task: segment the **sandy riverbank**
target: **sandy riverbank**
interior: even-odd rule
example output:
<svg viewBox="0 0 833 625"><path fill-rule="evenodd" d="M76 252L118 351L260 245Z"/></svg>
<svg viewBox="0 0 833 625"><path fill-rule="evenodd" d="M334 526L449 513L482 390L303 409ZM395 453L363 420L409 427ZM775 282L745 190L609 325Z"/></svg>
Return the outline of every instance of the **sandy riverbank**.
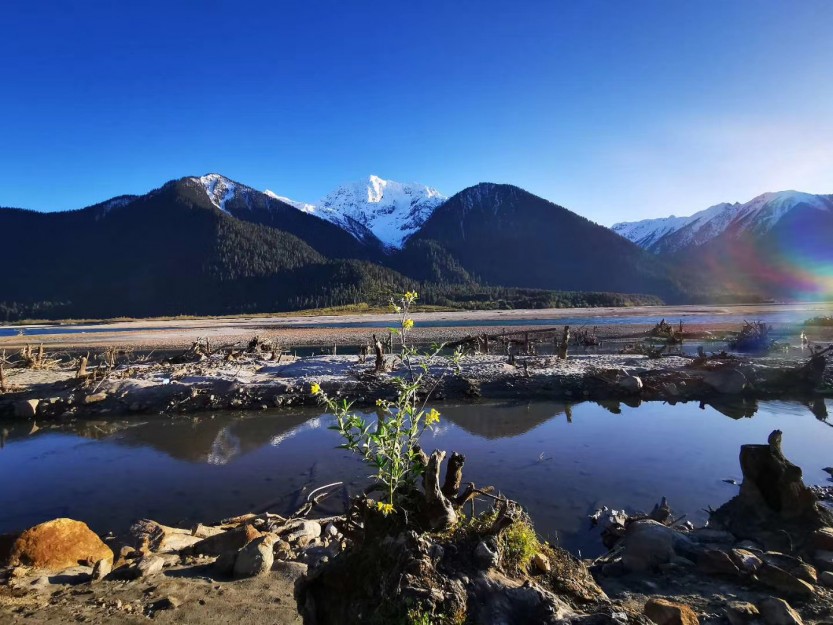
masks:
<svg viewBox="0 0 833 625"><path fill-rule="evenodd" d="M256 334L272 337L287 348L303 345L331 346L336 345L353 345L366 341L371 333L384 331L398 322L394 315L356 314L339 316L296 316L213 318L189 320L141 320L89 325L65 326L37 326L41 334L0 336L0 349L18 349L28 343L42 343L51 349L94 348L112 345L136 349L184 349L200 338L207 338L215 344L247 340ZM559 320L585 320L591 326L594 318L616 319L616 325L599 325L600 337L631 334L643 331L653 324L643 321L649 317L655 323L663 318L673 322L683 319L687 327L717 331L738 329L738 318L755 319L775 315L790 321L784 325L794 325L814 316L833 313L833 304L775 304L732 306L675 306L653 307L476 311L415 313L414 339L423 342L459 340L467 335L540 328L539 319L553 320L553 325L559 325ZM23 328L5 328L17 332Z"/></svg>

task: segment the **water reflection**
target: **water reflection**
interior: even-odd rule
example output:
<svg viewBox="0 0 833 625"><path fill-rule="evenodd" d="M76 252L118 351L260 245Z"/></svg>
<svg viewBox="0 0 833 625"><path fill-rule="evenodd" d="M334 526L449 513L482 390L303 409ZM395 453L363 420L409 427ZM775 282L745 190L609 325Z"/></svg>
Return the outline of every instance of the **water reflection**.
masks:
<svg viewBox="0 0 833 625"><path fill-rule="evenodd" d="M632 509L648 509L662 496L668 496L677 513L702 522L702 508L719 505L737 492L725 479L741 479L737 453L742 443L764 442L772 428L784 430L784 453L802 467L809 483L823 483L827 477L822 468L829 465L833 436L825 421L831 400L818 399L806 403L727 401L706 404L515 402L440 405L442 424L425 446L463 452L467 458L464 479L495 487L526 505L544 535L586 555L602 549L597 536L587 530L586 516L599 505ZM147 419L120 419L39 424L11 423L0 434L0 534L60 515L86 519L98 532L123 531L136 518L149 516L170 524L212 520L269 505L276 513L292 510L306 488L343 480L343 493L329 504L335 513L344 500L366 487L368 470L352 455L337 448L339 436L328 428L333 418L306 410L290 412Z"/></svg>

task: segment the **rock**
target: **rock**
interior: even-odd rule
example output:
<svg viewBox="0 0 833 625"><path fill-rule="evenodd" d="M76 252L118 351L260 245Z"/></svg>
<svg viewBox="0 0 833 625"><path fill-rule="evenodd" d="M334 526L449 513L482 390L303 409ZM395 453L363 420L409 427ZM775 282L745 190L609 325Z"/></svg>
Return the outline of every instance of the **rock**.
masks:
<svg viewBox="0 0 833 625"><path fill-rule="evenodd" d="M203 525L202 523L198 523L191 531L190 534L195 537L202 539L221 534L225 531L221 528Z"/></svg>
<svg viewBox="0 0 833 625"><path fill-rule="evenodd" d="M47 570L62 570L76 566L80 563L91 564L103 559L113 561L113 552L85 523L65 518L59 518L36 526L22 533L13 544L9 562L11 566L24 565Z"/></svg>
<svg viewBox="0 0 833 625"><path fill-rule="evenodd" d="M743 540L735 545L736 549L749 551L755 553L756 555L763 552L764 548L758 543L750 540Z"/></svg>
<svg viewBox="0 0 833 625"><path fill-rule="evenodd" d="M294 581L306 575L308 571L308 565L298 562L293 562L275 561L272 567L272 571L278 574L286 580L294 583Z"/></svg>
<svg viewBox="0 0 833 625"><path fill-rule="evenodd" d="M818 574L816 568L806 563L802 563L788 571L797 578L811 584L818 584Z"/></svg>
<svg viewBox="0 0 833 625"><path fill-rule="evenodd" d="M159 556L147 555L138 560L133 570L133 575L134 579L149 577L161 572L164 567L165 560Z"/></svg>
<svg viewBox="0 0 833 625"><path fill-rule="evenodd" d="M803 625L801 618L798 614L787 602L782 599L773 597L769 597L759 602L758 608L762 617L766 625Z"/></svg>
<svg viewBox="0 0 833 625"><path fill-rule="evenodd" d="M496 549L491 545L484 541L480 541L475 548L474 553L475 559L482 568L487 569L497 566L499 559Z"/></svg>
<svg viewBox="0 0 833 625"><path fill-rule="evenodd" d="M240 550L237 554L233 569L233 578L238 579L252 577L264 574L271 570L274 562L274 555L273 550L274 538L270 535L264 535L253 540Z"/></svg>
<svg viewBox="0 0 833 625"><path fill-rule="evenodd" d="M533 563L537 570L541 573L547 574L551 572L551 565L549 560L546 555L538 551L533 558Z"/></svg>
<svg viewBox="0 0 833 625"><path fill-rule="evenodd" d="M727 531L708 528L703 528L692 531L688 535L689 538L701 544L709 544L730 545L735 543L736 539L734 535Z"/></svg>
<svg viewBox="0 0 833 625"><path fill-rule="evenodd" d="M658 625L699 625L699 619L690 607L664 599L652 598L647 601L644 608L644 614Z"/></svg>
<svg viewBox="0 0 833 625"><path fill-rule="evenodd" d="M675 547L679 544L688 542L686 538L674 530L654 521L648 520L640 520L630 524L621 543L624 549L622 559L623 566L629 571L636 572L644 572L655 568L662 564L671 562L676 556Z"/></svg>
<svg viewBox="0 0 833 625"><path fill-rule="evenodd" d="M758 581L769 587L789 595L794 595L800 597L808 597L813 595L813 586L784 570L767 562L763 562L756 574Z"/></svg>
<svg viewBox="0 0 833 625"><path fill-rule="evenodd" d="M107 393L103 391L97 393L91 394L84 397L83 403L88 405L90 404L97 403L103 401L107 398Z"/></svg>
<svg viewBox="0 0 833 625"><path fill-rule="evenodd" d="M820 584L829 588L833 588L833 572L828 571L824 571L820 573L818 580Z"/></svg>
<svg viewBox="0 0 833 625"><path fill-rule="evenodd" d="M228 577L232 576L238 552L237 550L228 550L230 551L223 552L215 561L212 566L214 573L218 575Z"/></svg>
<svg viewBox="0 0 833 625"><path fill-rule="evenodd" d="M193 535L193 531L166 526L148 519L143 519L134 523L130 529L130 533L134 547L143 553L154 552L168 553L181 551L199 542L201 537Z"/></svg>
<svg viewBox="0 0 833 625"><path fill-rule="evenodd" d="M707 549L700 553L697 562L698 570L709 575L723 575L735 577L739 576L739 569L730 556L726 552L716 549Z"/></svg>
<svg viewBox="0 0 833 625"><path fill-rule="evenodd" d="M35 399L31 399L29 400L22 400L14 402L13 406L14 416L17 418L26 419L33 418L36 416L39 400Z"/></svg>
<svg viewBox="0 0 833 625"><path fill-rule="evenodd" d="M204 555L219 556L227 551L240 549L256 538L263 535L249 523L200 540L182 552L192 555Z"/></svg>
<svg viewBox="0 0 833 625"><path fill-rule="evenodd" d="M734 602L727 605L726 616L729 621L730 625L752 625L756 622L760 615L758 608L754 604L743 602Z"/></svg>
<svg viewBox="0 0 833 625"><path fill-rule="evenodd" d="M743 392L747 385L747 380L744 374L736 369L724 369L707 373L702 379L705 383L720 394L726 394L735 395Z"/></svg>
<svg viewBox="0 0 833 625"><path fill-rule="evenodd" d="M757 555L745 549L733 548L730 553L732 559L741 571L748 574L754 574L761 566L763 562Z"/></svg>
<svg viewBox="0 0 833 625"><path fill-rule="evenodd" d="M622 390L628 393L637 393L641 391L644 385L642 380L637 376L629 375L627 374L617 379L617 386Z"/></svg>
<svg viewBox="0 0 833 625"><path fill-rule="evenodd" d="M814 561L818 568L824 571L833 571L833 551L820 550L815 552L814 557Z"/></svg>
<svg viewBox="0 0 833 625"><path fill-rule="evenodd" d="M321 525L314 521L300 520L289 524L281 531L282 539L288 542L299 542L303 540L309 541L320 536L322 531Z"/></svg>
<svg viewBox="0 0 833 625"><path fill-rule="evenodd" d="M339 535L339 531L335 525L331 522L326 525L324 529L324 535L330 538L334 538Z"/></svg>
<svg viewBox="0 0 833 625"><path fill-rule="evenodd" d="M92 581L95 582L100 581L112 572L112 560L100 559L94 565L92 573Z"/></svg>
<svg viewBox="0 0 833 625"><path fill-rule="evenodd" d="M833 527L824 527L815 531L811 536L810 543L813 548L823 551L833 551Z"/></svg>

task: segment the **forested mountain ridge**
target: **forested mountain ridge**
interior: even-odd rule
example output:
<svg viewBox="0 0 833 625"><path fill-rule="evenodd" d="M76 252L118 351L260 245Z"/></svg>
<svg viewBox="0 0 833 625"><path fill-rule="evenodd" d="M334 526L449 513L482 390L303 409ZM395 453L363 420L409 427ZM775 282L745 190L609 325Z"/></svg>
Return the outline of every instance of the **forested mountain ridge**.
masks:
<svg viewBox="0 0 833 625"><path fill-rule="evenodd" d="M390 293L414 287L423 290L422 302L467 307L496 307L568 305L572 303L646 303L657 299L599 294L551 293L555 290L642 292L667 297L674 292L666 278L646 265L646 277L639 274L642 251L609 231L515 187L481 185L458 194L433 210L421 228L398 250L380 244L377 238L363 241L333 224L286 202L216 174L176 179L142 196L123 195L80 210L48 213L0 208L0 225L7 257L16 259L13 270L0 275L0 319L138 316L262 312L342 305L365 301L384 302ZM618 278L605 278L611 271L569 243L570 237L605 237L605 245L622 250L626 271L613 272ZM458 215L462 201L467 204L465 214ZM470 201L478 193L482 197L479 204ZM478 246L489 254L477 254Z"/></svg>

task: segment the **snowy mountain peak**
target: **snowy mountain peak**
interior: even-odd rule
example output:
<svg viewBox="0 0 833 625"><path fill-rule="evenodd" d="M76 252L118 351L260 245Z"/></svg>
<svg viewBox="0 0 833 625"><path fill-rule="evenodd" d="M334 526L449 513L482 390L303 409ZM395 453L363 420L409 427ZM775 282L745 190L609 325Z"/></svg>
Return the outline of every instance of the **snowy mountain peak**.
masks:
<svg viewBox="0 0 833 625"><path fill-rule="evenodd" d="M671 217L613 224L612 230L643 248L656 253L678 251L688 247L701 245L727 232L737 236L744 233L764 234L775 228L784 217L799 209L807 208L824 211L833 211L831 196L816 195L796 191L766 192L745 203L721 203L687 217Z"/></svg>
<svg viewBox="0 0 833 625"><path fill-rule="evenodd" d="M197 182L202 185L212 203L221 210L226 211L225 204L233 198L238 185L220 174L212 173L193 179Z"/></svg>
<svg viewBox="0 0 833 625"><path fill-rule="evenodd" d="M287 204L303 212L314 214L315 212L315 205L307 203L296 201L284 196L281 196L268 189L263 194Z"/></svg>
<svg viewBox="0 0 833 625"><path fill-rule="evenodd" d="M338 187L314 205L292 200L271 194L279 199L305 212L313 214L343 228L360 241L375 237L387 247L400 249L409 236L417 231L439 205L448 199L434 188L414 183L408 184L384 179L374 174L364 179Z"/></svg>

